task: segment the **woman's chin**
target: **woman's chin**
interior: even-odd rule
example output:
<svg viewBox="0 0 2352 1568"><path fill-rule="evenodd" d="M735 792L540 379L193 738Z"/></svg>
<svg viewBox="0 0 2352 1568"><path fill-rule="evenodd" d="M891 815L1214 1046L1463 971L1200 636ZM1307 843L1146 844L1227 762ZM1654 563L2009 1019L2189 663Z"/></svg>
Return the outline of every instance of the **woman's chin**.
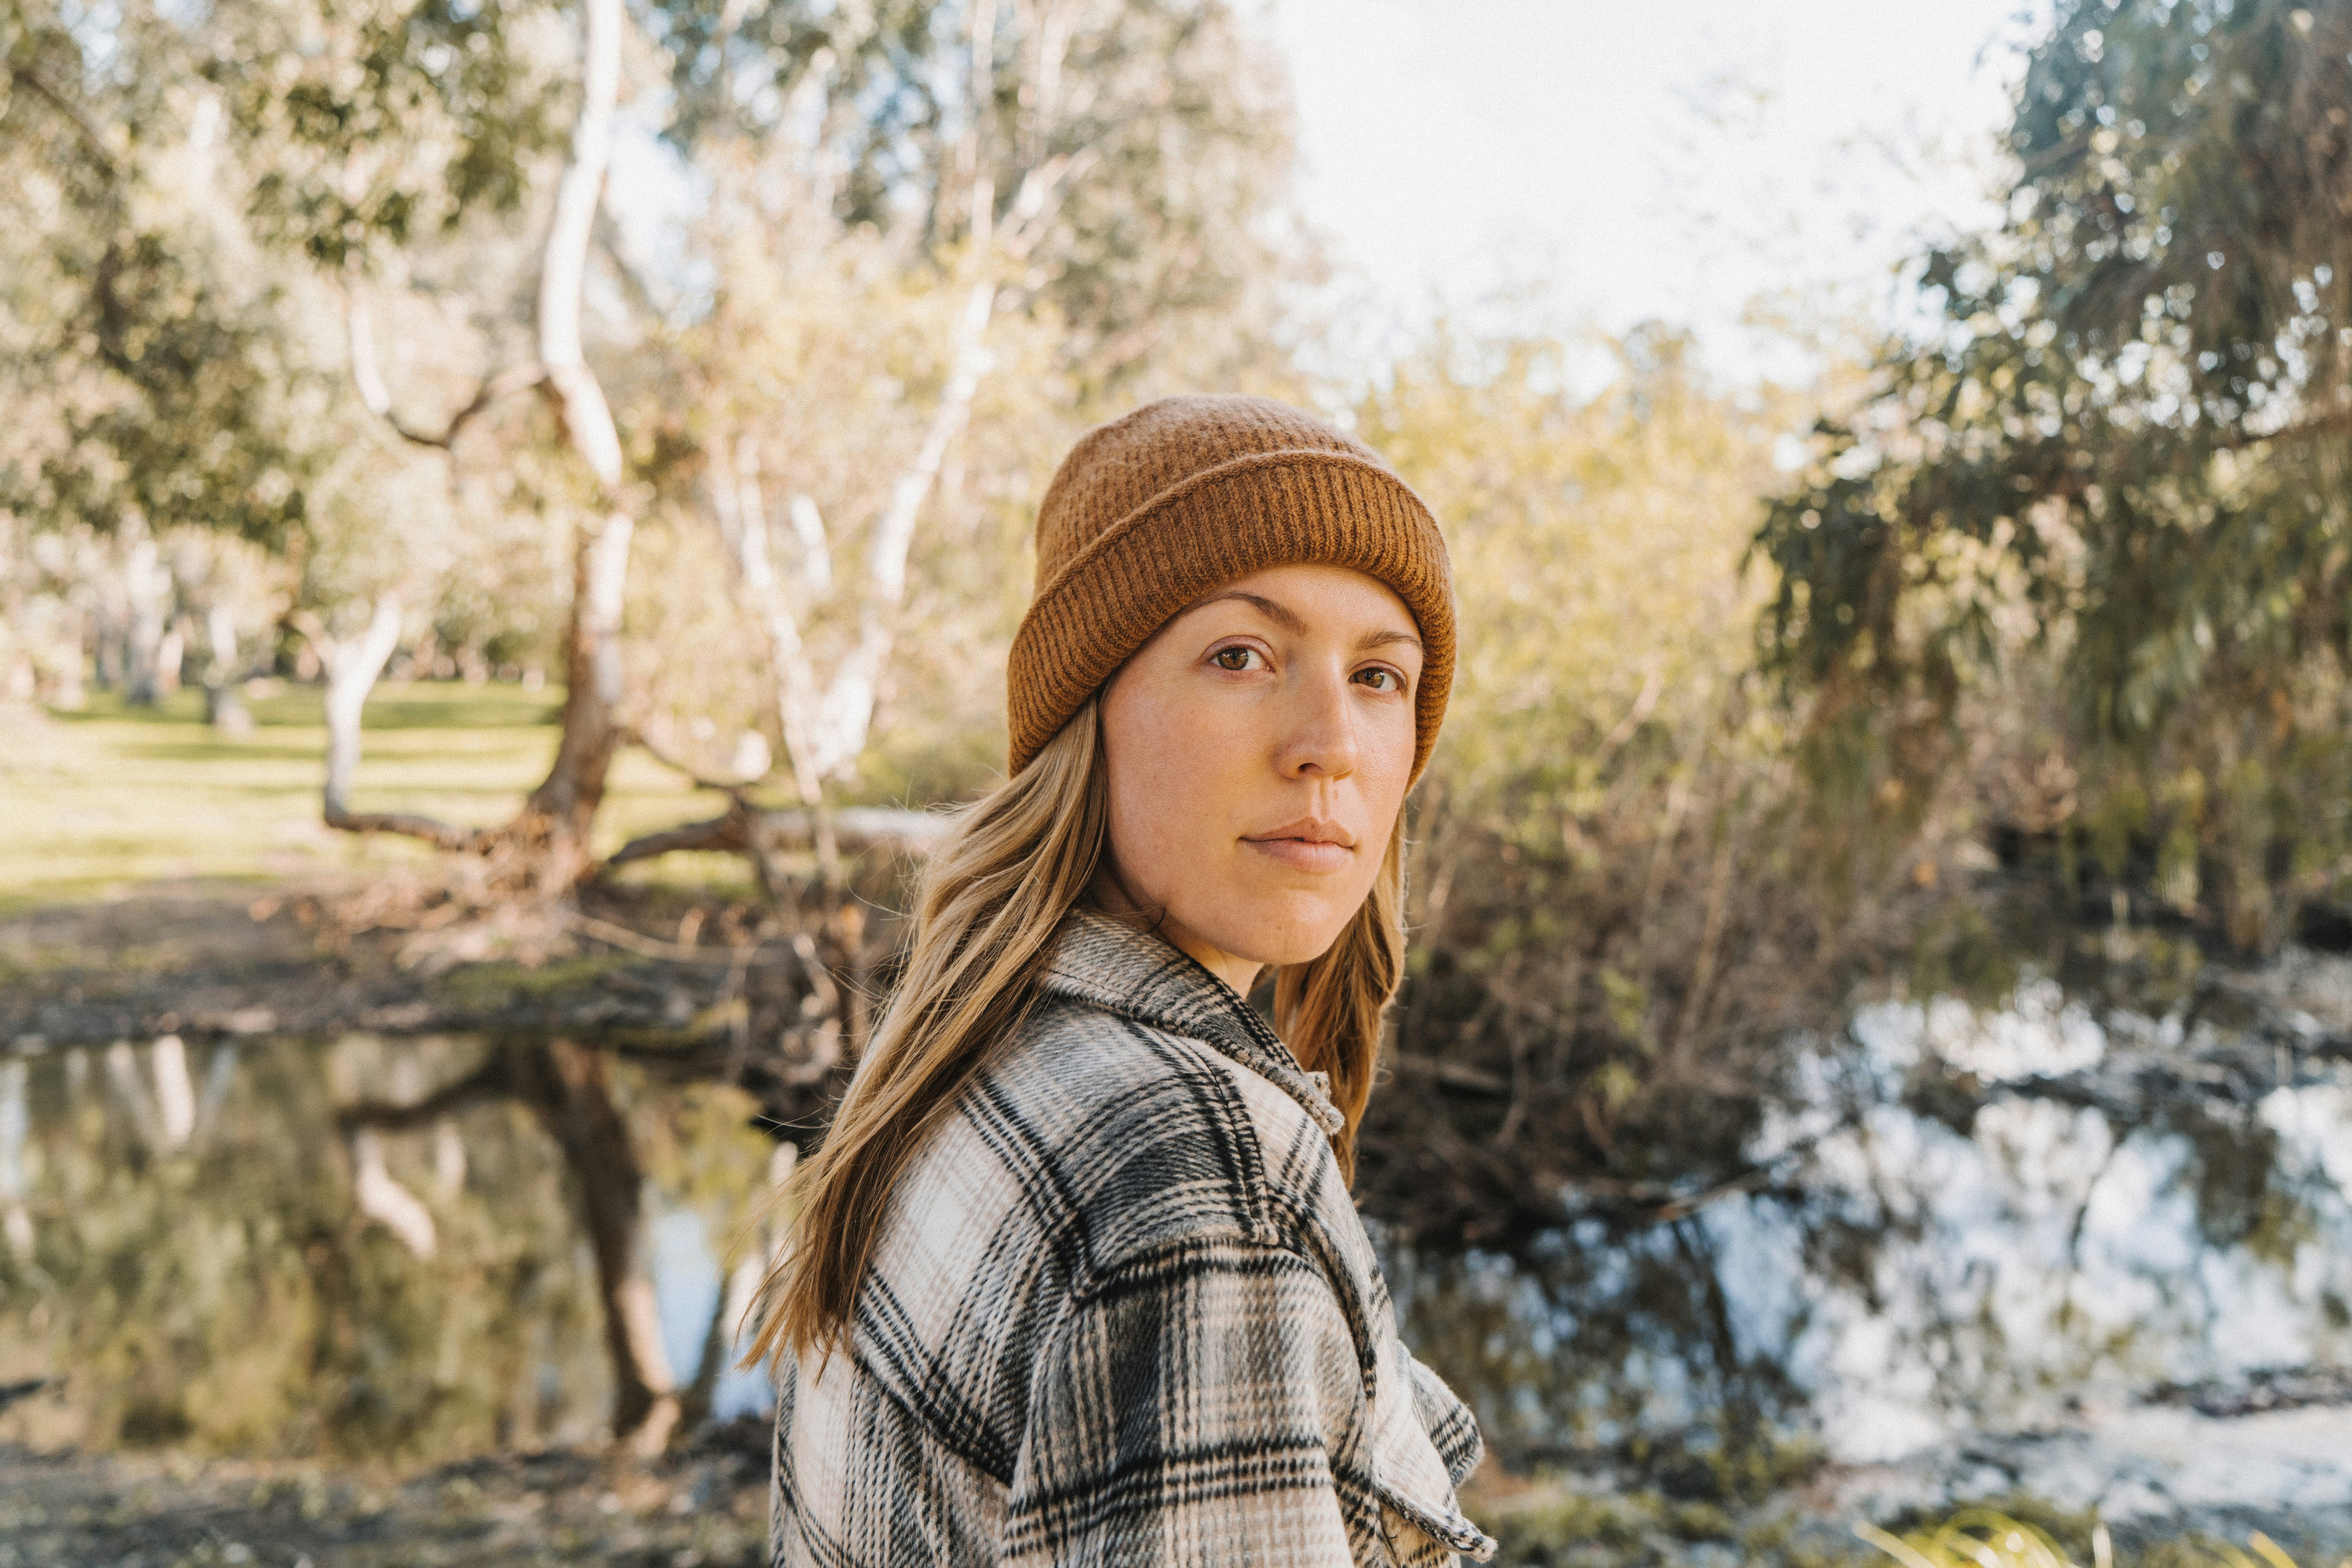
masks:
<svg viewBox="0 0 2352 1568"><path fill-rule="evenodd" d="M1328 951L1343 930L1354 906L1335 911L1324 900L1303 900L1294 898L1282 903L1309 902L1310 908L1275 908L1246 920L1215 919L1192 928L1220 949L1266 967L1307 963Z"/></svg>

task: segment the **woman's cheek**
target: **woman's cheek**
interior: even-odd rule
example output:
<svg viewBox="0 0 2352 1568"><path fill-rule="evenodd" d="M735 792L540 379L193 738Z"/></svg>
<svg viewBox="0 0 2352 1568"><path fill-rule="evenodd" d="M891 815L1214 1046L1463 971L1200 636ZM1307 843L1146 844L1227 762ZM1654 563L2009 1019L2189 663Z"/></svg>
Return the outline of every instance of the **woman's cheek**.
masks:
<svg viewBox="0 0 2352 1568"><path fill-rule="evenodd" d="M1129 692L1109 736L1113 795L1112 848L1135 896L1162 900L1199 877L1214 858L1219 799L1234 766L1229 726L1218 724L1212 705L1185 701L1147 689Z"/></svg>

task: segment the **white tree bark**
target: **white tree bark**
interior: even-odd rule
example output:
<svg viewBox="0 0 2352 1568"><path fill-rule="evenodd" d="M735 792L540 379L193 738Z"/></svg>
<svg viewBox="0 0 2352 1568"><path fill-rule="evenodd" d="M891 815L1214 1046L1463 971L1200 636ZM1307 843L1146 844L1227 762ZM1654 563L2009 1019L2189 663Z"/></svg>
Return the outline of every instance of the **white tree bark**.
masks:
<svg viewBox="0 0 2352 1568"><path fill-rule="evenodd" d="M713 501L738 562L739 578L765 633L777 686L779 718L789 763L814 831L820 862L832 880L835 836L821 794L824 781L852 774L866 748L905 606L908 564L919 521L951 446L967 426L977 391L992 363L985 339L999 303L999 269L1024 261L1045 232L1067 183L1091 163L1091 154L1045 156L1045 129L1059 110L1061 65L1067 27L1048 24L1039 37L1034 65L1040 90L1019 95L1028 107L1009 156L1029 162L1001 231L996 221L997 183L988 163L985 115L996 89L995 39L998 0L976 0L969 14L970 75L961 138L954 164L967 206L962 300L949 331L945 384L915 455L896 478L868 543L856 640L827 679L820 679L803 644L793 605L823 599L834 581L830 555L814 501L796 494L790 515L802 549L798 594L788 593L772 563L755 444L747 437L711 447ZM741 834L732 816L632 841L622 853L630 859Z"/></svg>
<svg viewBox="0 0 2352 1568"><path fill-rule="evenodd" d="M983 277L970 288L952 338L950 376L916 457L894 485L890 504L877 525L867 551L866 594L861 611L858 640L826 689L813 735L817 773L837 777L851 771L866 745L881 679L894 648L905 595L906 570L917 523L950 447L967 425L973 398L989 362L984 338L993 312L996 286L983 258ZM975 207L986 202L984 179L977 184Z"/></svg>
<svg viewBox="0 0 2352 1568"><path fill-rule="evenodd" d="M206 722L230 735L248 735L254 726L239 685L240 667L234 614L226 601L216 597L206 612L205 622L208 652L205 669Z"/></svg>
<svg viewBox="0 0 2352 1568"><path fill-rule="evenodd" d="M377 1131L363 1126L351 1133L354 1203L362 1214L384 1225L417 1258L431 1258L437 1248L437 1234L433 1216L423 1202L388 1173Z"/></svg>
<svg viewBox="0 0 2352 1568"><path fill-rule="evenodd" d="M773 566L756 441L743 436L730 448L722 442L713 447L713 497L736 558L740 582L761 625L775 681L775 701L787 763L803 803L810 812L821 875L830 883L838 878L838 849L828 814L823 810L822 773L814 734L814 717L819 701L818 679L805 651L789 595ZM823 529L813 501L803 496L820 550L803 550L803 589L809 592L817 568L830 580L829 554L823 552Z"/></svg>
<svg viewBox="0 0 2352 1568"><path fill-rule="evenodd" d="M140 1071L135 1048L127 1041L117 1041L108 1048L104 1060L107 1082L142 1141L151 1149L160 1148L163 1142L156 1107Z"/></svg>
<svg viewBox="0 0 2352 1568"><path fill-rule="evenodd" d="M29 1189L23 1156L30 1136L27 1098L28 1066L22 1058L0 1061L0 1237L23 1264L31 1264L37 1237L26 1201Z"/></svg>
<svg viewBox="0 0 2352 1568"><path fill-rule="evenodd" d="M454 1201L464 1189L467 1164L464 1140L453 1120L444 1119L436 1125L434 1155L436 1186L444 1201Z"/></svg>
<svg viewBox="0 0 2352 1568"><path fill-rule="evenodd" d="M833 576L828 540L818 507L812 497L804 493L793 493L788 504L788 511L801 552L800 576L812 597L821 597L830 591Z"/></svg>
<svg viewBox="0 0 2352 1568"><path fill-rule="evenodd" d="M584 47L582 102L541 265L536 319L544 385L572 444L599 483L604 515L583 529L575 545L573 598L566 639L567 695L562 719L563 736L550 773L531 796L530 809L546 826L559 863L549 887L561 891L592 868L586 840L622 731L617 711L624 698L624 669L619 637L635 519L623 503L624 456L607 400L583 353L581 316L585 268L611 156L613 116L618 92L625 15L621 0L583 0Z"/></svg>
<svg viewBox="0 0 2352 1568"><path fill-rule="evenodd" d="M622 0L583 0L584 47L582 105L573 133L572 156L560 183L541 277L537 313L541 361L572 441L608 494L619 488L623 468L621 446L602 387L585 363L582 344L581 310L586 262L611 157L613 117L618 92L624 17Z"/></svg>
<svg viewBox="0 0 2352 1568"><path fill-rule="evenodd" d="M336 638L315 617L304 616L296 622L317 655L327 674L325 710L329 738L322 809L328 825L341 827L352 823L351 795L362 752L362 718L365 703L400 637L404 617L398 595L386 592L375 599L367 628L356 638Z"/></svg>
<svg viewBox="0 0 2352 1568"><path fill-rule="evenodd" d="M134 514L126 521L122 584L128 613L123 682L126 701L136 706L152 706L160 697L159 659L164 637L164 612L170 580L161 562L157 543L143 519Z"/></svg>
<svg viewBox="0 0 2352 1568"><path fill-rule="evenodd" d="M154 1082L159 1127L163 1146L168 1150L184 1146L194 1133L196 1121L196 1103L193 1081L187 1068L185 1044L178 1035L169 1034L157 1038L151 1048L151 1068Z"/></svg>

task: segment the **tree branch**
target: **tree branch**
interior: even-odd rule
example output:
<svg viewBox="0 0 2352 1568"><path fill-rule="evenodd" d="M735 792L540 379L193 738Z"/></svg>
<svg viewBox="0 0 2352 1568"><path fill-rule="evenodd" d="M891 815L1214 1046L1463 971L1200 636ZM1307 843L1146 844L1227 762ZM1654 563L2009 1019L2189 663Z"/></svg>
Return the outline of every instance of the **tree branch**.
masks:
<svg viewBox="0 0 2352 1568"><path fill-rule="evenodd" d="M708 850L747 855L751 849L751 831L755 821L766 831L772 843L792 846L813 846L816 836L811 814L802 807L772 810L731 809L724 816L646 834L626 843L604 862L606 869L681 850ZM850 852L877 851L922 856L933 849L951 826L951 818L938 813L898 808L849 807L829 813L836 842Z"/></svg>
<svg viewBox="0 0 2352 1568"><path fill-rule="evenodd" d="M354 813L337 806L322 812L322 821L332 829L361 834L383 833L419 839L442 849L456 851L482 851L495 841L496 835L486 829L462 827L416 814L396 813Z"/></svg>
<svg viewBox="0 0 2352 1568"><path fill-rule="evenodd" d="M511 1097L517 1092L511 1081L505 1052L499 1052L475 1072L432 1093L423 1100L404 1105L366 1100L336 1110L336 1121L346 1132L364 1128L385 1131L401 1131L421 1129L473 1106Z"/></svg>
<svg viewBox="0 0 2352 1568"><path fill-rule="evenodd" d="M1007 228L1003 241L1005 253L1015 261L1025 260L1060 210L1073 184L1097 162L1097 151L1089 147L1074 155L1057 154L1030 170L1024 177L1008 216L1014 220Z"/></svg>
<svg viewBox="0 0 2352 1568"><path fill-rule="evenodd" d="M2352 407L2347 407L2264 433L2238 432L2221 444L2226 448L2234 450L2263 444L2297 442L2333 434L2352 432Z"/></svg>
<svg viewBox="0 0 2352 1568"><path fill-rule="evenodd" d="M18 63L11 67L10 78L15 84L47 103L73 127L79 138L95 156L103 174L111 181L117 177L118 168L111 153L100 132L75 105L29 67Z"/></svg>
<svg viewBox="0 0 2352 1568"><path fill-rule="evenodd" d="M469 401L454 413L439 434L409 426L395 412L375 353L371 310L364 294L354 285L347 294L347 327L352 375L362 405L408 443L450 452L466 425L504 397L539 386L548 379L546 367L535 363L516 367L483 380Z"/></svg>
<svg viewBox="0 0 2352 1568"><path fill-rule="evenodd" d="M731 457L723 442L712 446L713 497L736 552L740 584L751 596L767 638L776 689L776 703L786 761L803 806L817 813L814 842L823 879L829 887L838 879L838 849L824 815L823 765L814 733L819 702L816 675L809 663L792 607L772 565L757 445L748 435L740 439ZM823 560L825 580L830 581L829 556L809 555L811 566ZM822 545L822 520L814 520L817 541Z"/></svg>
<svg viewBox="0 0 2352 1568"><path fill-rule="evenodd" d="M739 969L753 967L778 967L799 962L796 956L787 956L788 950L762 958L754 948L695 948L648 937L618 924L574 913L568 921L570 926L586 937L641 956L667 962Z"/></svg>

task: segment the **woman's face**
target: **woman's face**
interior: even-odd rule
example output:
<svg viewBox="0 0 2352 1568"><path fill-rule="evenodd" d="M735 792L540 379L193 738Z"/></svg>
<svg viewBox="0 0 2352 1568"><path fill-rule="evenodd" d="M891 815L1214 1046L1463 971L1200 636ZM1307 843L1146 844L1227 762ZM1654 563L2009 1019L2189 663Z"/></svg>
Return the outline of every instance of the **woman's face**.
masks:
<svg viewBox="0 0 2352 1568"><path fill-rule="evenodd" d="M1171 619L1110 680L1101 708L1108 775L1111 878L1105 900L1163 912L1162 934L1245 994L1262 966L1302 963L1326 952L1370 893L1406 789L1415 752L1415 699L1423 655L1413 617L1391 589L1364 574L1331 565L1289 563L1234 581Z"/></svg>

